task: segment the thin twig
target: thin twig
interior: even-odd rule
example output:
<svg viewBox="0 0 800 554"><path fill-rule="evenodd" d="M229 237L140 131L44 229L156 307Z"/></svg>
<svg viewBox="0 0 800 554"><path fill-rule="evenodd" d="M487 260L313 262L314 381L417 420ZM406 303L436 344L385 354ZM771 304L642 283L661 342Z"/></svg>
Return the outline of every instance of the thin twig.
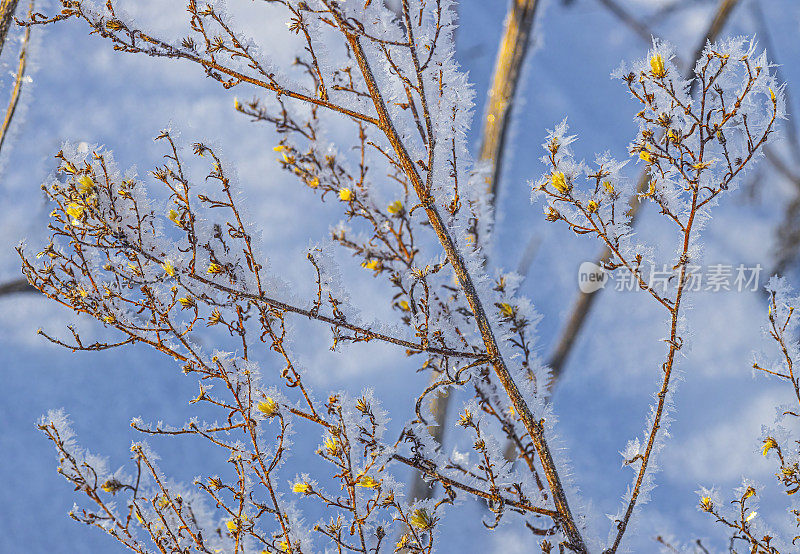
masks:
<svg viewBox="0 0 800 554"><path fill-rule="evenodd" d="M562 373L577 338L584 325L594 303L594 298L600 291L589 293L579 292L567 319L567 324L560 337L549 362L553 376L551 387L555 384ZM710 23L704 36L695 52L694 61L700 56L707 43L714 42L728 20L739 0L721 0L714 17ZM639 194L645 193L649 184L649 179L645 169L640 176L637 186L637 194L631 197L630 210L630 226L636 225L640 208ZM612 252L606 247L595 261L599 265L611 256ZM693 73L694 65L685 65L687 79Z"/></svg>

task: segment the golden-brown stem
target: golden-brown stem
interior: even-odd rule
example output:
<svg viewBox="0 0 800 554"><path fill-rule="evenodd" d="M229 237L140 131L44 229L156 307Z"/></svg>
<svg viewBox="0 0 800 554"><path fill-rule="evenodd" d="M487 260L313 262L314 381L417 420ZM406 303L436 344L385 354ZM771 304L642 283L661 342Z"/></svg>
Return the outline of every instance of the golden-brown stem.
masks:
<svg viewBox="0 0 800 554"><path fill-rule="evenodd" d="M553 378L551 382L551 388L563 371L569 355L594 303L594 296L598 295L599 291L591 293L580 293L576 299L567 320L567 324L560 337L549 364L552 370ZM700 56L707 42L713 42L722 30L739 0L721 0L716 13L697 49L692 62ZM635 225L641 204L638 195L646 192L650 182L645 170L638 179L637 194L632 196L630 206L631 226ZM606 247L595 261L599 264L608 259L612 254ZM694 65L685 65L688 77L693 71Z"/></svg>
<svg viewBox="0 0 800 554"><path fill-rule="evenodd" d="M0 130L0 151L1 151L13 117L17 107L24 79L26 65L27 49L30 37L30 27L26 27L23 37L23 41L20 52L17 71L15 76L10 99ZM0 15L0 49L1 53L3 46L8 31L9 23L5 21L7 17L9 22L17 3L16 1L9 1L5 2L8 6L0 9L9 9L9 12L2 11ZM30 0L28 12L29 18L33 11L34 0Z"/></svg>
<svg viewBox="0 0 800 554"><path fill-rule="evenodd" d="M10 28L13 15L17 7L19 0L0 0L0 54L2 52L8 32Z"/></svg>
<svg viewBox="0 0 800 554"><path fill-rule="evenodd" d="M530 34L538 5L538 0L512 0L505 21L503 35L499 44L492 82L489 92L483 122L483 131L479 157L481 161L490 164L490 171L486 184L487 192L491 192L493 199L497 194L502 166L502 160L515 94L518 87L520 72L528 50Z"/></svg>
<svg viewBox="0 0 800 554"><path fill-rule="evenodd" d="M531 437L540 459L559 515L559 522L572 548L579 552L585 552L586 548L570 510L566 495L544 434L544 422L535 420L501 354L488 317L462 256L455 244L436 205L394 126L384 100L357 34L349 30L347 23L337 16L339 27L345 34L358 64L378 116L379 127L391 145L419 200L457 278L461 289L474 315L477 326L496 375ZM424 90L419 93L424 102Z"/></svg>

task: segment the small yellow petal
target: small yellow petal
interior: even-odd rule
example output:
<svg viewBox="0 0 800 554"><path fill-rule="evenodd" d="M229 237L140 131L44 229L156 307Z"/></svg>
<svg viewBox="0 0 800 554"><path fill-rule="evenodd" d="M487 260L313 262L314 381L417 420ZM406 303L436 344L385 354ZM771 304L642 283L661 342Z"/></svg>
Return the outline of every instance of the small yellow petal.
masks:
<svg viewBox="0 0 800 554"><path fill-rule="evenodd" d="M171 277L175 277L175 270L174 266L171 261L167 260L161 264L162 269L166 272L165 273Z"/></svg>
<svg viewBox="0 0 800 554"><path fill-rule="evenodd" d="M665 66L663 57L659 53L650 58L650 65L653 75L659 78L663 78L667 72Z"/></svg>
<svg viewBox="0 0 800 554"><path fill-rule="evenodd" d="M80 193L86 195L93 191L95 186L94 182L90 176L85 174L81 174L77 179L78 185L78 189Z"/></svg>
<svg viewBox="0 0 800 554"><path fill-rule="evenodd" d="M308 492L311 488L311 487L308 483L302 482L298 482L293 485L292 490L295 493L300 493L304 494Z"/></svg>
<svg viewBox="0 0 800 554"><path fill-rule="evenodd" d="M364 474L359 477L356 483L357 486L365 488L375 488L379 486L380 482L376 480L372 477L368 475Z"/></svg>
<svg viewBox="0 0 800 554"><path fill-rule="evenodd" d="M568 193L571 189L571 186L568 182L564 173L562 172L555 172L551 175L550 179L553 186L559 193L564 194Z"/></svg>
<svg viewBox="0 0 800 554"><path fill-rule="evenodd" d="M265 400L258 403L257 406L258 411L265 415L267 417L273 417L277 414L279 410L279 406L275 400L268 396Z"/></svg>
<svg viewBox="0 0 800 554"><path fill-rule="evenodd" d="M343 188L338 191L339 200L343 201L348 202L352 200L354 195L353 194L352 190L348 188Z"/></svg>
<svg viewBox="0 0 800 554"><path fill-rule="evenodd" d="M388 212L393 215L398 215L402 213L404 209L402 202L400 200L396 200L388 205Z"/></svg>

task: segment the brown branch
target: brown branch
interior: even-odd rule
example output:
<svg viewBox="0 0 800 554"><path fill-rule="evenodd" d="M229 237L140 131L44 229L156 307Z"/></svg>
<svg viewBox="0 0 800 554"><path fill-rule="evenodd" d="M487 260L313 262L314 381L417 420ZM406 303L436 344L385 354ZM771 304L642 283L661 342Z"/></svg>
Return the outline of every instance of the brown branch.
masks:
<svg viewBox="0 0 800 554"><path fill-rule="evenodd" d="M535 420L500 352L488 317L463 258L450 234L442 217L430 195L430 191L421 177L390 117L386 105L358 36L336 10L331 10L341 30L345 35L370 93L379 121L379 127L391 145L414 189L433 229L455 273L461 288L473 313L493 368L497 376L533 441L542 464L560 518L560 522L572 548L580 552L586 552L585 544L571 513L566 495L544 434L544 420ZM424 91L420 91L420 98L425 99ZM434 148L430 143L427 148Z"/></svg>
<svg viewBox="0 0 800 554"><path fill-rule="evenodd" d="M17 107L23 85L26 66L27 50L30 38L30 27L26 27L24 32L22 45L20 51L17 71L15 77L10 99L2 125L0 128L0 151L1 151L13 117ZM5 32L0 28L0 52L2 51L3 43L5 39L5 34L8 30L6 27ZM28 9L29 18L33 12L34 4L34 0L31 0ZM1 17L12 14L7 14L3 13Z"/></svg>
<svg viewBox="0 0 800 554"><path fill-rule="evenodd" d="M36 288L32 287L25 278L22 278L0 284L0 296L17 293L38 292Z"/></svg>
<svg viewBox="0 0 800 554"><path fill-rule="evenodd" d="M497 196L507 135L520 74L529 47L531 30L539 3L538 0L512 0L505 20L503 35L499 44L492 82L488 95L483 124L482 140L479 155L480 161L490 163L490 175L487 179L486 188L491 194L493 199Z"/></svg>
<svg viewBox="0 0 800 554"><path fill-rule="evenodd" d="M13 15L16 10L19 0L0 0L0 54L2 52L8 32L10 28Z"/></svg>
<svg viewBox="0 0 800 554"><path fill-rule="evenodd" d="M599 290L591 293L580 292L574 302L567 320L567 324L562 333L549 362L553 377L550 387L554 386L564 369L566 362L594 304L594 299L589 297L599 295ZM707 43L715 41L739 0L721 0L716 13L697 49L693 60L698 59ZM649 178L645 169L639 177L637 188L637 193L631 197L630 208L630 225L634 226L637 221L640 208L639 195L647 192L649 184ZM599 265L610 257L613 253L606 247L595 261ZM686 78L690 77L694 69L693 65L684 65L686 69Z"/></svg>

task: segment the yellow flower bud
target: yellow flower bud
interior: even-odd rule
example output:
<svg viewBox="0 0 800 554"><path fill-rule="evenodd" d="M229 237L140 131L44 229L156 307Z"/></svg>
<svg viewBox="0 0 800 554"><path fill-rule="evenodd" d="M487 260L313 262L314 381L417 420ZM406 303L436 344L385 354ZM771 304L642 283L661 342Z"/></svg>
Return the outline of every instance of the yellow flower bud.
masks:
<svg viewBox="0 0 800 554"><path fill-rule="evenodd" d="M655 77L661 78L665 77L667 73L663 58L659 53L650 58L650 65L652 72Z"/></svg>
<svg viewBox="0 0 800 554"><path fill-rule="evenodd" d="M279 410L279 406L277 402L271 397L267 397L264 401L259 402L257 405L257 410L269 418L273 417L277 414Z"/></svg>
<svg viewBox="0 0 800 554"><path fill-rule="evenodd" d="M75 220L79 220L83 216L84 212L84 207L79 204L75 203L70 203L64 211Z"/></svg>
<svg viewBox="0 0 800 554"><path fill-rule="evenodd" d="M306 494L311 488L311 487L308 483L302 482L298 482L293 485L292 490L295 493L299 493Z"/></svg>
<svg viewBox="0 0 800 554"><path fill-rule="evenodd" d="M396 200L388 205L388 212L393 215L397 215L401 214L404 210L403 204L400 200Z"/></svg>
<svg viewBox="0 0 800 554"><path fill-rule="evenodd" d="M429 514L425 508L421 508L416 510L415 510L409 520L412 526L416 527L424 531L430 529L435 523L433 518Z"/></svg>
<svg viewBox="0 0 800 554"><path fill-rule="evenodd" d="M373 259L368 261L362 262L362 267L373 270L377 272L382 269L382 265L379 259Z"/></svg>
<svg viewBox="0 0 800 554"><path fill-rule="evenodd" d="M567 194L571 190L571 186L568 182L563 172L554 172L551 176L550 180L556 190L562 194Z"/></svg>
<svg viewBox="0 0 800 554"><path fill-rule="evenodd" d="M356 483L357 486L365 488L377 488L381 483L370 476L366 474L359 477Z"/></svg>
<svg viewBox="0 0 800 554"><path fill-rule="evenodd" d="M595 213L598 211L599 205L596 201L592 200L588 203L587 207L587 211L591 214Z"/></svg>
<svg viewBox="0 0 800 554"><path fill-rule="evenodd" d="M766 456L770 450L774 448L778 448L778 444L776 440L772 437L768 437L763 441L763 445L762 452L763 456Z"/></svg>
<svg viewBox="0 0 800 554"><path fill-rule="evenodd" d="M79 193L86 195L93 191L95 185L94 182L90 176L85 174L81 174L77 179Z"/></svg>
<svg viewBox="0 0 800 554"><path fill-rule="evenodd" d="M171 261L167 260L161 264L162 269L166 272L165 273L171 277L175 277L175 270L174 266Z"/></svg>
<svg viewBox="0 0 800 554"><path fill-rule="evenodd" d="M352 200L354 195L353 194L352 190L348 188L343 188L338 191L339 199L342 201L348 202Z"/></svg>
<svg viewBox="0 0 800 554"><path fill-rule="evenodd" d="M208 268L207 271L208 274L217 274L222 273L224 272L224 268L220 265L216 263L212 262L213 263L210 263Z"/></svg>

